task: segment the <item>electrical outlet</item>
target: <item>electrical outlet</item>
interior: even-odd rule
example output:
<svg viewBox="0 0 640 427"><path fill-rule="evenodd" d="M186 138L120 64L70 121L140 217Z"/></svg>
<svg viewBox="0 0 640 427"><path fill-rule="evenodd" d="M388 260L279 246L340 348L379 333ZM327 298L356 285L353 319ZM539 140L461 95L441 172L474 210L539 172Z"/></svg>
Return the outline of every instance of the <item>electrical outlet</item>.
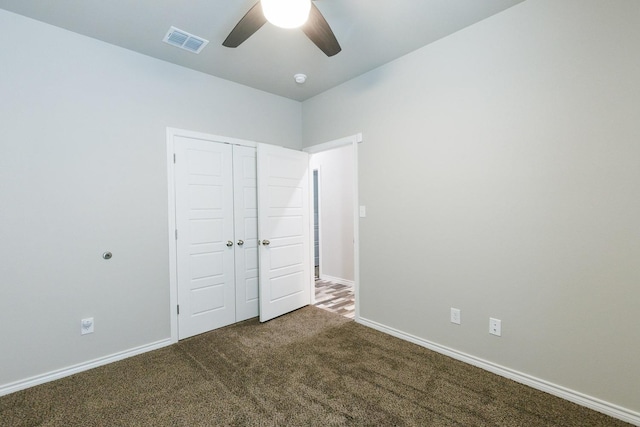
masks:
<svg viewBox="0 0 640 427"><path fill-rule="evenodd" d="M451 323L457 324L461 324L461 314L460 309L455 308L451 308L450 311L450 319Z"/></svg>
<svg viewBox="0 0 640 427"><path fill-rule="evenodd" d="M500 336L501 336L501 321L500 319L490 318L489 327L489 333L493 335Z"/></svg>
<svg viewBox="0 0 640 427"><path fill-rule="evenodd" d="M81 320L81 335L89 334L94 332L94 319L93 317L91 318L86 318Z"/></svg>

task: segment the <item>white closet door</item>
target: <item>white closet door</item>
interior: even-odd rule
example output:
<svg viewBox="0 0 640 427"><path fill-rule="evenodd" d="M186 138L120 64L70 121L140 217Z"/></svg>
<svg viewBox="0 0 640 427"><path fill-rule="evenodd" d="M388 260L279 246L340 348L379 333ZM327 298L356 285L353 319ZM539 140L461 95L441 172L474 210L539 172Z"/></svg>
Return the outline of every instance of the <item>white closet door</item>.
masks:
<svg viewBox="0 0 640 427"><path fill-rule="evenodd" d="M258 300L258 230L257 223L258 219L256 173L256 148L236 145L233 148L234 176L234 187L235 253L236 301L236 322L258 316L259 311Z"/></svg>
<svg viewBox="0 0 640 427"><path fill-rule="evenodd" d="M310 268L311 251L310 238L309 161L308 154L271 145L259 144L257 149L258 169L258 197L260 252L260 281L259 285L260 321L265 321L310 304L312 280Z"/></svg>
<svg viewBox="0 0 640 427"><path fill-rule="evenodd" d="M176 137L174 146L176 155L175 174L177 241L177 268L179 313L178 320L178 332L181 339L227 325L235 322L234 249L232 162L232 150L231 145L184 137Z"/></svg>

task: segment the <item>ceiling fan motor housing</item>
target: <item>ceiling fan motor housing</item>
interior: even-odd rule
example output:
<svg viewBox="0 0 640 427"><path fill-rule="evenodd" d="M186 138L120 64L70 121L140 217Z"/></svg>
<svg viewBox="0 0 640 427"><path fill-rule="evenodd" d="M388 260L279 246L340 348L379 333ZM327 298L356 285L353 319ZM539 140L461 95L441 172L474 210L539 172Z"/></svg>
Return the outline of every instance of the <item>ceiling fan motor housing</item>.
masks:
<svg viewBox="0 0 640 427"><path fill-rule="evenodd" d="M279 27L286 28L296 28L301 26L307 21L311 7L311 0L261 0L261 3L264 15L269 22Z"/></svg>

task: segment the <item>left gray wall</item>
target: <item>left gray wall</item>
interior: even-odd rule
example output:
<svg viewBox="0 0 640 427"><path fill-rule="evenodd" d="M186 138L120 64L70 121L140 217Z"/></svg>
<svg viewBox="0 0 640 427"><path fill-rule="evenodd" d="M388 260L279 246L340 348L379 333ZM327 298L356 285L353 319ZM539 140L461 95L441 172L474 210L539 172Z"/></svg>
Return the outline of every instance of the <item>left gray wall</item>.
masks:
<svg viewBox="0 0 640 427"><path fill-rule="evenodd" d="M167 205L166 127L174 127L298 148L301 140L301 104L151 58L1 10L0 25L11 38L0 38L0 145L0 322L3 339L0 354L0 394L31 378L163 341L170 337ZM80 336L80 318L95 317L95 334ZM100 256L107 250L114 253L110 262Z"/></svg>

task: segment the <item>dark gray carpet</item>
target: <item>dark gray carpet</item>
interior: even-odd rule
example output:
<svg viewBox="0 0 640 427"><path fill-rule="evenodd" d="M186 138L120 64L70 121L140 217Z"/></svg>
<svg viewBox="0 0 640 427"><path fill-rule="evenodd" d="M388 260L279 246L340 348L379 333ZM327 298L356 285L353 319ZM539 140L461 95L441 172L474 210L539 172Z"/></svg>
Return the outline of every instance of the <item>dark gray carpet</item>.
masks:
<svg viewBox="0 0 640 427"><path fill-rule="evenodd" d="M0 426L329 426L352 425L392 426L624 426L628 424L357 324L342 317L311 306L264 324L251 320L182 341L174 345L0 398Z"/></svg>

